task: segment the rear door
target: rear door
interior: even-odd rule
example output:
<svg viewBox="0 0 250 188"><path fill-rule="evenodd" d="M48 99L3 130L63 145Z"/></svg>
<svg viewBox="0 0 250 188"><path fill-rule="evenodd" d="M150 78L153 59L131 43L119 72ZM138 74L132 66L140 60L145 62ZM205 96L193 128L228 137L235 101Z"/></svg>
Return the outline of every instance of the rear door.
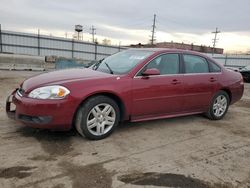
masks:
<svg viewBox="0 0 250 188"><path fill-rule="evenodd" d="M205 58L197 55L187 54L183 54L183 66L185 74L184 75L184 93L183 91L184 96L183 109L185 112L202 111L206 110L208 107L214 94L218 87L218 82L219 76L218 72L214 72L210 71L211 67L208 62Z"/></svg>
<svg viewBox="0 0 250 188"><path fill-rule="evenodd" d="M164 115L177 113L182 111L182 106L183 98L182 100L183 86L183 74L180 74L180 58L179 54L164 54L157 57L146 65L133 79L132 83L133 91L133 99L132 120L139 119L147 118ZM146 78L142 76L142 72L150 68L156 68L160 71L160 75L150 76Z"/></svg>

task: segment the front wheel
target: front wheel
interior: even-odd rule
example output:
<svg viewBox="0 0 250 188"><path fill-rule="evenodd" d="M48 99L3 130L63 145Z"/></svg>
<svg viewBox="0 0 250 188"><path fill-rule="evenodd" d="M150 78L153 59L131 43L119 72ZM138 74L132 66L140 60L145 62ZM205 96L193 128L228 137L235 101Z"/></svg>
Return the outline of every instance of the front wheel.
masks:
<svg viewBox="0 0 250 188"><path fill-rule="evenodd" d="M228 94L224 91L219 91L213 98L210 105L208 112L206 114L209 119L214 120L218 120L222 119L225 115L228 109L229 105L229 98Z"/></svg>
<svg viewBox="0 0 250 188"><path fill-rule="evenodd" d="M76 118L75 125L77 130L81 135L93 140L99 140L104 138L110 135L113 131L119 122L120 115L119 108L115 101L112 99L108 97L99 95L101 96L96 96L89 99L80 107L77 113Z"/></svg>

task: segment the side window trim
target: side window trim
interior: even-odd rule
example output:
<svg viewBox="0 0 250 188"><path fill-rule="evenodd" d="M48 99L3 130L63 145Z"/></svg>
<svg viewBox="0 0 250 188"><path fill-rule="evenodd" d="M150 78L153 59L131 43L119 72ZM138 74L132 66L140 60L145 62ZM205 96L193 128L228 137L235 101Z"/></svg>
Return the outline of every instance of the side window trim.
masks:
<svg viewBox="0 0 250 188"><path fill-rule="evenodd" d="M177 54L178 56L179 63L178 72L177 74L171 74L157 75L153 77L160 76L165 76L174 75L178 75L182 73L182 62L181 53L177 52L176 53L174 52L168 52L170 53L166 52L168 53L162 53L158 55L152 59L147 63L135 74L134 78L139 77L143 77L139 75L138 75L145 67L157 58L163 55L173 54Z"/></svg>

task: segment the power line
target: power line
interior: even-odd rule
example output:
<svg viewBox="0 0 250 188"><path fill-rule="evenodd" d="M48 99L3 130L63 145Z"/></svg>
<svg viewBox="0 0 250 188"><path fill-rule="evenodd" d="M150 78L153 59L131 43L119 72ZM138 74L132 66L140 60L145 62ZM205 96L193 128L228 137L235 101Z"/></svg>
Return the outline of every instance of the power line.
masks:
<svg viewBox="0 0 250 188"><path fill-rule="evenodd" d="M95 40L96 28L92 25L91 29L90 27L91 33L90 33L92 36L92 41L94 44Z"/></svg>
<svg viewBox="0 0 250 188"><path fill-rule="evenodd" d="M215 50L216 44L219 39L217 39L217 34L220 33L221 33L221 30L220 32L216 26L216 30L211 33L215 34L213 41L212 39L213 43L213 53L211 54L214 54Z"/></svg>
<svg viewBox="0 0 250 188"><path fill-rule="evenodd" d="M151 45L153 45L155 40L156 40L155 36L155 32L156 24L155 25L156 21L156 14L154 14L153 24L152 27L152 32L151 30L152 33L150 41Z"/></svg>

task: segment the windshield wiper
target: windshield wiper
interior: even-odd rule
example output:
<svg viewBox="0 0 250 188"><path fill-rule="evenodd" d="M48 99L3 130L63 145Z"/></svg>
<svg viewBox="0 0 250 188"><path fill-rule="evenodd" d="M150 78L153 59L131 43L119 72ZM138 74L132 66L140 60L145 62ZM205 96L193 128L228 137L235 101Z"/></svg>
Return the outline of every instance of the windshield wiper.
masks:
<svg viewBox="0 0 250 188"><path fill-rule="evenodd" d="M105 62L104 63L107 67L112 75L113 74L114 74L113 70L111 69L109 65Z"/></svg>
<svg viewBox="0 0 250 188"><path fill-rule="evenodd" d="M93 67L92 68L93 70L97 70L99 66L102 62L104 59L105 58L102 59L95 63Z"/></svg>

